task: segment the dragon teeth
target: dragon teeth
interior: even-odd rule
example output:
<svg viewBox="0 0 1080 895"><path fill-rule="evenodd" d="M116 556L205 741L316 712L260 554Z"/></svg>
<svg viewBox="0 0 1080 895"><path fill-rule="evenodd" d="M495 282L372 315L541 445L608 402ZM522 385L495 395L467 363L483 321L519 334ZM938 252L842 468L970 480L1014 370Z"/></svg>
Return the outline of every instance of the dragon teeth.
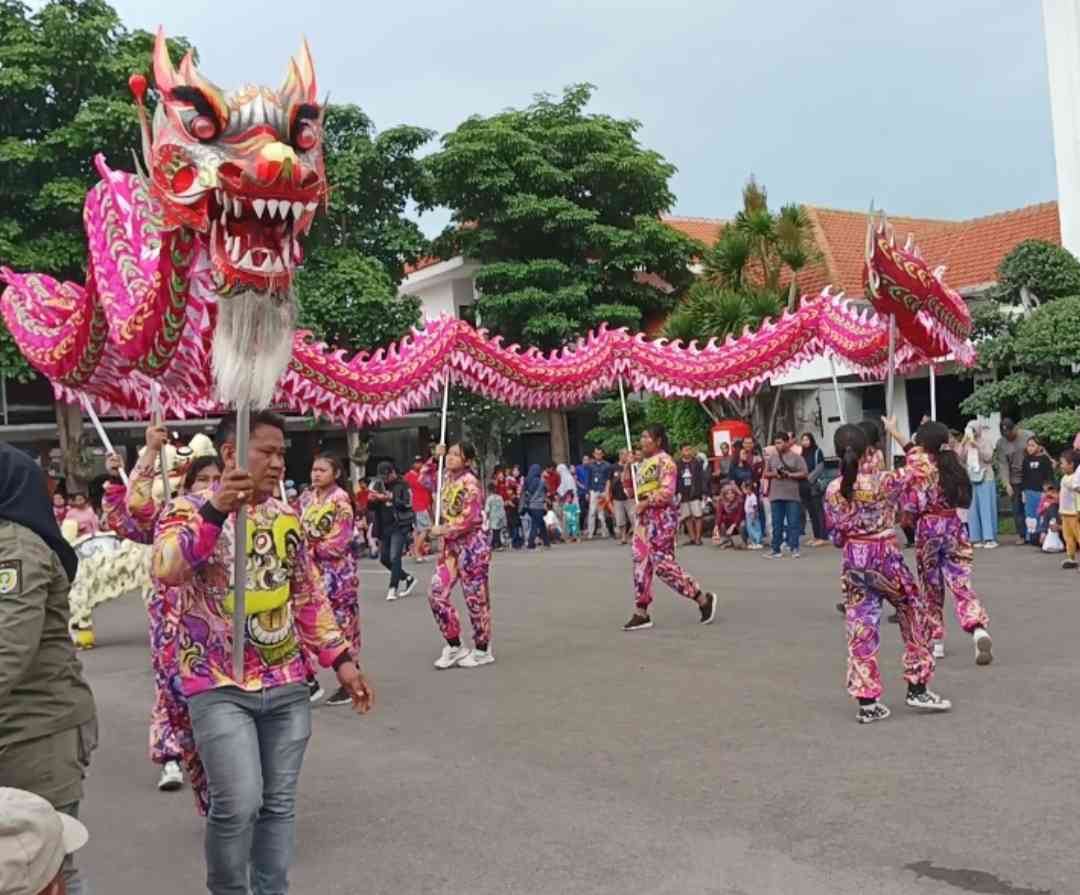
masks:
<svg viewBox="0 0 1080 895"><path fill-rule="evenodd" d="M234 215L238 217L243 214L243 207L242 202L239 198L233 197L233 207Z"/></svg>
<svg viewBox="0 0 1080 895"><path fill-rule="evenodd" d="M262 218L267 202L262 199L255 199L253 202L253 206L256 213L257 217Z"/></svg>
<svg viewBox="0 0 1080 895"><path fill-rule="evenodd" d="M268 201L268 206L271 220L278 215L277 214L279 203L277 199L272 199Z"/></svg>
<svg viewBox="0 0 1080 895"><path fill-rule="evenodd" d="M244 255L241 261L239 262L239 266L249 268L251 268L253 263L252 258L252 250L248 250Z"/></svg>
<svg viewBox="0 0 1080 895"><path fill-rule="evenodd" d="M280 273L284 272L284 265L280 256L276 256L273 262L272 272L276 273Z"/></svg>
<svg viewBox="0 0 1080 895"><path fill-rule="evenodd" d="M298 201L294 201L291 206L293 215L296 220L299 220L303 214L304 210L304 204Z"/></svg>
<svg viewBox="0 0 1080 895"><path fill-rule="evenodd" d="M279 213L280 217L284 220L288 216L290 208L290 204L288 200L281 200L279 203Z"/></svg>
<svg viewBox="0 0 1080 895"><path fill-rule="evenodd" d="M305 210L310 213L315 212L318 206L318 203L313 201L308 203L305 207Z"/></svg>

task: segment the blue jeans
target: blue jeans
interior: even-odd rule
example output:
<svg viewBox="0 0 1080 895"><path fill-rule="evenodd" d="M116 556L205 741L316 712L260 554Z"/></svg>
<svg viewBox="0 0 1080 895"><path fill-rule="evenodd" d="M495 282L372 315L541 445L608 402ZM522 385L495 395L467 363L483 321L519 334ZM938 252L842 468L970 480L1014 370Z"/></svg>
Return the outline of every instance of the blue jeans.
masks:
<svg viewBox="0 0 1080 895"><path fill-rule="evenodd" d="M760 545L762 541L762 535L760 523L756 513L751 517L747 517L744 526L746 540L748 544L755 545Z"/></svg>
<svg viewBox="0 0 1080 895"><path fill-rule="evenodd" d="M1025 528L1018 530L1018 534L1024 536L1027 542L1033 544L1038 544L1037 531L1039 522L1038 507L1042 497L1042 492L1033 490L1023 490L1023 503L1025 519ZM1029 534L1028 519L1033 519L1035 523L1034 527Z"/></svg>
<svg viewBox="0 0 1080 895"><path fill-rule="evenodd" d="M772 520L772 553L780 554L786 526L786 543L792 552L799 550L799 543L801 523L801 503L797 500L782 500L772 499L770 503Z"/></svg>
<svg viewBox="0 0 1080 895"><path fill-rule="evenodd" d="M545 514L543 510L530 508L526 511L531 522L530 527L527 546L530 550L534 549L537 536L539 536L545 546L550 547L550 537L544 519Z"/></svg>
<svg viewBox="0 0 1080 895"><path fill-rule="evenodd" d="M188 702L196 744L207 774L210 797L205 839L208 891L213 895L283 895L288 892L288 871L294 855L295 799L300 770L311 729L311 708L307 686L300 683L249 693L234 687L222 687L193 696Z"/></svg>
<svg viewBox="0 0 1080 895"><path fill-rule="evenodd" d="M973 543L997 540L998 528L997 486L996 480L992 479L972 484L973 496L969 511L969 526L970 538Z"/></svg>

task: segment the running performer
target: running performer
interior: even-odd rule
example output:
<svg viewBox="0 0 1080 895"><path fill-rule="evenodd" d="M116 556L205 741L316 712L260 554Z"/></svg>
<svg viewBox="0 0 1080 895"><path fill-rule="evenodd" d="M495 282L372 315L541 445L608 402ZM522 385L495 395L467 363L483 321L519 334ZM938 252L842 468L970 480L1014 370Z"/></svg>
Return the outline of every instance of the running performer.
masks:
<svg viewBox="0 0 1080 895"><path fill-rule="evenodd" d="M338 626L350 649L350 656L356 661L361 638L358 604L358 577L354 550L354 513L348 494L338 483L343 480L343 469L338 459L323 456L314 460L311 471L311 486L300 499L302 528ZM349 705L352 701L350 694L340 685L325 703L329 705ZM309 689L314 693L319 685L311 686L315 671L309 666Z"/></svg>
<svg viewBox="0 0 1080 895"><path fill-rule="evenodd" d="M447 449L445 445L437 446L434 457L425 466L422 478L425 487L433 491L437 486L437 458L445 456L445 472L441 496L441 517L428 532L429 537L443 539L442 549L438 557L431 584L429 600L435 620L446 642L441 655L434 663L437 669L448 669L457 666L471 668L493 663L495 658L491 646L491 615L489 585L489 570L492 550L490 538L483 529L484 496L478 480L471 467L477 454L471 444L462 442ZM474 647L471 651L462 644L460 619L452 601L452 589L460 580L474 635Z"/></svg>
<svg viewBox="0 0 1080 895"><path fill-rule="evenodd" d="M627 631L643 630L653 626L648 610L652 600L652 581L654 573L672 589L698 605L701 624L711 624L717 615L718 601L714 593L702 591L698 583L675 560L675 544L679 521L679 515L676 464L670 456L667 435L663 425L654 425L646 428L640 440L644 458L638 468L636 517L632 547L635 612L623 628Z"/></svg>
<svg viewBox="0 0 1080 895"><path fill-rule="evenodd" d="M888 718L891 711L880 700L882 689L878 660L882 599L896 607L904 648L904 676L908 684L907 705L922 711L946 711L952 704L927 688L934 672L934 660L929 647L928 620L917 585L895 541L894 525L902 484L901 475L872 468L875 464L865 431L853 424L845 424L838 428L833 439L837 455L841 457L841 477L830 483L825 494L825 508L833 543L843 549L841 584L844 597L848 645L847 690L859 702L858 723L870 723Z"/></svg>
<svg viewBox="0 0 1080 895"><path fill-rule="evenodd" d="M966 525L957 514L957 509L969 507L972 496L972 487L966 470L954 452L948 447L950 434L946 426L938 422L926 422L917 430L913 444L906 446L907 459L901 474L905 482L901 508L914 517L918 574L930 621L930 634L935 659L944 657L945 632L943 615L946 587L953 592L956 617L963 630L972 636L976 663L981 666L992 663L992 640L987 630L989 619L972 586L971 579L973 552ZM887 420L886 427L890 436L904 444L893 420Z"/></svg>

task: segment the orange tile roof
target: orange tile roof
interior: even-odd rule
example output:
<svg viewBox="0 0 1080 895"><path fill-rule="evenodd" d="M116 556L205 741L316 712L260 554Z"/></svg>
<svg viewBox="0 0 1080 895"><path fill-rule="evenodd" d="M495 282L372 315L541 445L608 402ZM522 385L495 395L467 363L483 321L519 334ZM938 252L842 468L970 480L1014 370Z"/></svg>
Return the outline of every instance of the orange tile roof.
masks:
<svg viewBox="0 0 1080 895"><path fill-rule="evenodd" d="M728 222L720 219L667 216L663 216L662 220L672 228L691 238L699 241L710 247L715 244Z"/></svg>

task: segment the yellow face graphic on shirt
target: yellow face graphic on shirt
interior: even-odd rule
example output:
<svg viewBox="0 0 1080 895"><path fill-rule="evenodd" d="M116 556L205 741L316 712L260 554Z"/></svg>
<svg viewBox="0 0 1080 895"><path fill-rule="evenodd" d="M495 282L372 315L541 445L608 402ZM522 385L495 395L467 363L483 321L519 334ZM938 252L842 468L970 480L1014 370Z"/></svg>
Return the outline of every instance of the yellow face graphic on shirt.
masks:
<svg viewBox="0 0 1080 895"><path fill-rule="evenodd" d="M247 522L246 552L247 558L247 588L245 594L245 614L247 618L247 637L260 653L267 664L277 664L298 650L289 602L291 571L302 538L299 521L292 515L279 515L268 528L249 518ZM225 612L232 613L235 601L232 586L224 602Z"/></svg>
<svg viewBox="0 0 1080 895"><path fill-rule="evenodd" d="M465 507L466 491L465 483L462 478L457 481L449 484L443 490L443 510L447 522L452 523L457 522L463 515Z"/></svg>
<svg viewBox="0 0 1080 895"><path fill-rule="evenodd" d="M311 505L304 513L302 523L304 533L308 538L318 540L327 537L332 530L336 511L336 506L332 503Z"/></svg>
<svg viewBox="0 0 1080 895"><path fill-rule="evenodd" d="M638 496L645 496L660 489L660 473L661 467L659 455L645 459L639 467L637 475L638 483Z"/></svg>

